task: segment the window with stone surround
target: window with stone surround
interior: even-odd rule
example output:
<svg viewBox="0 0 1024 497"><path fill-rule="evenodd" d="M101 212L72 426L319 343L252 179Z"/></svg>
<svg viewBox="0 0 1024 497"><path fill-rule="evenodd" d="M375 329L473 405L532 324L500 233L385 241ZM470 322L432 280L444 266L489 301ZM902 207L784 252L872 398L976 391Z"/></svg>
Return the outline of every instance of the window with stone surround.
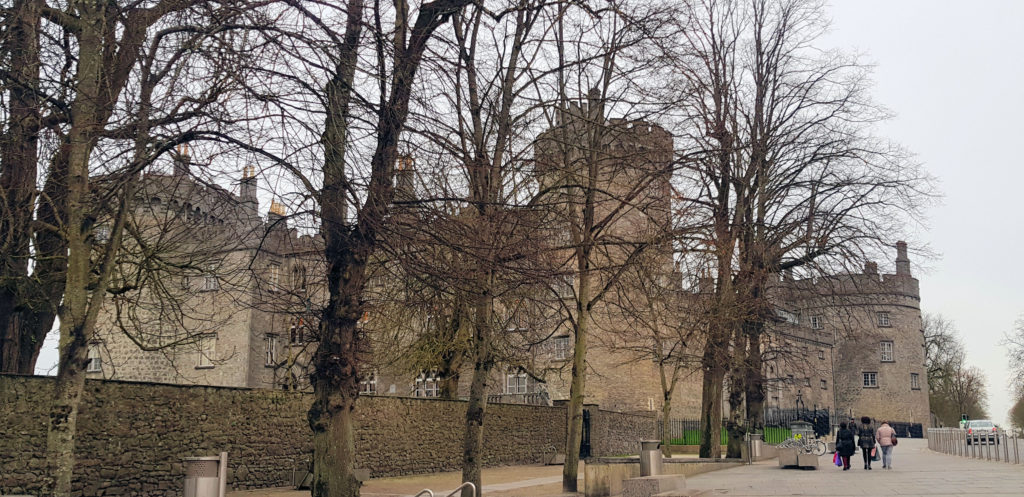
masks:
<svg viewBox="0 0 1024 497"><path fill-rule="evenodd" d="M823 316L817 315L810 317L811 323L811 328L815 330L820 330L824 328L823 323Z"/></svg>
<svg viewBox="0 0 1024 497"><path fill-rule="evenodd" d="M820 360L824 360L825 358L825 351L819 349L818 352L818 357Z"/></svg>
<svg viewBox="0 0 1024 497"><path fill-rule="evenodd" d="M93 342L88 345L87 352L87 357L88 361L87 363L86 372L102 372L102 365L100 353L101 344L98 342Z"/></svg>
<svg viewBox="0 0 1024 497"><path fill-rule="evenodd" d="M877 312L877 322L879 327L891 327L890 315L889 312Z"/></svg>
<svg viewBox="0 0 1024 497"><path fill-rule="evenodd" d="M805 387L809 387L811 386L811 382L809 377L805 378L804 377L804 382L803 382Z"/></svg>
<svg viewBox="0 0 1024 497"><path fill-rule="evenodd" d="M439 397L439 381L436 372L430 371L432 372L422 372L416 379L414 383L414 397Z"/></svg>
<svg viewBox="0 0 1024 497"><path fill-rule="evenodd" d="M506 387L505 394L523 394L527 393L527 381L528 379L526 373L522 371L518 371L514 372L511 372L506 375Z"/></svg>
<svg viewBox="0 0 1024 497"><path fill-rule="evenodd" d="M920 390L919 374L917 373L911 373L910 376L911 389L914 390Z"/></svg>
<svg viewBox="0 0 1024 497"><path fill-rule="evenodd" d="M821 379L820 382L820 386L822 390L827 390L827 380L823 379Z"/></svg>
<svg viewBox="0 0 1024 497"><path fill-rule="evenodd" d="M276 262L272 262L267 269L267 281L269 289L273 291L277 289L280 283L280 264Z"/></svg>
<svg viewBox="0 0 1024 497"><path fill-rule="evenodd" d="M216 264L209 264L203 280L203 291L213 291L219 289L219 281L216 272L217 267Z"/></svg>
<svg viewBox="0 0 1024 497"><path fill-rule="evenodd" d="M893 341L880 341L881 362L894 362L893 345Z"/></svg>
<svg viewBox="0 0 1024 497"><path fill-rule="evenodd" d="M277 366L278 335L274 334L266 334L264 341L265 347L265 366Z"/></svg>
<svg viewBox="0 0 1024 497"><path fill-rule="evenodd" d="M863 372L863 388L878 388L877 372Z"/></svg>
<svg viewBox="0 0 1024 497"><path fill-rule="evenodd" d="M369 375L364 377L360 382L360 394L364 394L373 395L377 394L377 371L372 371Z"/></svg>
<svg viewBox="0 0 1024 497"><path fill-rule="evenodd" d="M305 343L305 338L303 321L300 317L290 328L289 333L289 343L294 345L299 344Z"/></svg>
<svg viewBox="0 0 1024 497"><path fill-rule="evenodd" d="M200 336L198 343L199 353L196 368L214 368L214 362L217 335L213 334Z"/></svg>
<svg viewBox="0 0 1024 497"><path fill-rule="evenodd" d="M557 360L563 360L569 357L570 343L569 336L559 336L553 338L552 346L554 358Z"/></svg>

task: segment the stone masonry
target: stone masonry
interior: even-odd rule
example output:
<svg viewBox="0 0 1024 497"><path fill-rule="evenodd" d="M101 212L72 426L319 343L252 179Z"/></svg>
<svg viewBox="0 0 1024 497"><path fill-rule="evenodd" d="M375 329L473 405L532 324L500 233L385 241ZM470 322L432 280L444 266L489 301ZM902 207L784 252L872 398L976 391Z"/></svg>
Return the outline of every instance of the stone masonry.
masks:
<svg viewBox="0 0 1024 497"><path fill-rule="evenodd" d="M289 485L292 469L306 465L313 446L305 413L313 400L309 394L269 390L87 380L79 418L74 485L76 497L119 495L179 496L183 485L183 458L229 452L229 486L235 490ZM392 397L364 396L357 403L357 464L375 477L458 470L461 466L465 402ZM0 495L37 492L45 470L46 411L52 392L53 378L0 375ZM566 414L563 408L505 404L487 406L484 462L486 466L541 463L564 446ZM592 420L595 455L635 453L633 438L653 431L653 419L599 411Z"/></svg>

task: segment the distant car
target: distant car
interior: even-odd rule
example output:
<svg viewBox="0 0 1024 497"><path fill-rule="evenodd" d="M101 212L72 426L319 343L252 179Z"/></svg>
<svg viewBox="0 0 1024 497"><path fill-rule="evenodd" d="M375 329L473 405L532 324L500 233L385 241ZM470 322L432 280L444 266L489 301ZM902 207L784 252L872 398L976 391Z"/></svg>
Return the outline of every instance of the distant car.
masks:
<svg viewBox="0 0 1024 497"><path fill-rule="evenodd" d="M966 441L968 445L982 443L988 444L992 443L999 444L998 427L990 420L973 420L966 423Z"/></svg>

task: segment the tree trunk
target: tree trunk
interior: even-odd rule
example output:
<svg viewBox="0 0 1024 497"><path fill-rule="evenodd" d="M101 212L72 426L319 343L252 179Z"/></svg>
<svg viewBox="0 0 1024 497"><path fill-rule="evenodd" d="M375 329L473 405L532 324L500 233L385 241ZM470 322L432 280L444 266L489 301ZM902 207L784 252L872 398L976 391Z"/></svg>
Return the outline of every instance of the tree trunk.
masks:
<svg viewBox="0 0 1024 497"><path fill-rule="evenodd" d="M67 155L66 199L62 232L67 244L67 266L63 299L60 309L60 349L61 355L53 402L50 408L47 442L47 458L54 497L70 497L78 408L84 386L87 345L92 333L89 296L92 252L88 236L90 228L86 220L89 204L89 161L96 134L102 125L96 122L102 63L102 20L105 14L103 6L79 3L82 29L78 37L80 48L77 75L77 96L71 108L72 126L68 134ZM96 291L102 301L102 280Z"/></svg>
<svg viewBox="0 0 1024 497"><path fill-rule="evenodd" d="M35 209L37 169L38 139L40 124L39 93L39 30L41 2L37 0L15 0L7 20L8 28L3 44L3 52L11 56L7 106L7 127L0 148L0 252L0 372L32 374L43 339L52 325L52 317L41 335L37 331L37 322L22 309L27 292L34 282L28 278L33 215Z"/></svg>
<svg viewBox="0 0 1024 497"><path fill-rule="evenodd" d="M671 451L670 447L671 437L670 423L672 393L665 391L661 415L663 420L661 437L662 441L662 452L664 457L671 457Z"/></svg>
<svg viewBox="0 0 1024 497"><path fill-rule="evenodd" d="M493 365L491 354L491 319L493 311L493 298L485 295L477 308L474 327L474 368L469 400L467 405L465 430L463 448L462 481L475 484L477 496L481 492L482 486L481 470L483 461L484 419L487 403L487 385ZM462 497L473 497L471 489L462 489Z"/></svg>
<svg viewBox="0 0 1024 497"><path fill-rule="evenodd" d="M729 412L729 418L726 424L727 440L727 448L726 457L733 458L738 458L742 457L742 453L743 437L745 433L744 424L744 409L743 400L745 392L744 381L737 381L741 378L735 378L730 384L728 399L730 411ZM739 376L744 373L741 371L734 371L734 376Z"/></svg>
<svg viewBox="0 0 1024 497"><path fill-rule="evenodd" d="M316 369L313 375L314 402L308 414L309 423L313 433L313 479L310 493L314 497L347 497L358 496L360 483L353 475L355 460L354 421L354 408L358 393L358 385L355 367L355 352L356 320L347 317L343 315L324 319L325 338L330 337L327 342L322 339L317 352Z"/></svg>
<svg viewBox="0 0 1024 497"><path fill-rule="evenodd" d="M722 399L726 368L721 364L724 357L724 351L720 351L718 346L709 342L704 351L701 414L701 440L698 454L702 458L721 458Z"/></svg>
<svg viewBox="0 0 1024 497"><path fill-rule="evenodd" d="M727 441L727 450L726 457L733 458L742 458L742 452L743 438L745 434L745 410L744 399L746 391L747 376L749 373L746 369L747 356L744 338L745 338L742 325L733 335L734 344L732 362L730 387L728 393L729 417L726 423Z"/></svg>
<svg viewBox="0 0 1024 497"><path fill-rule="evenodd" d="M575 331L573 355L572 376L569 402L567 408L567 432L565 452L565 463L563 467L563 492L570 493L577 492L578 469L582 434L583 408L585 396L585 383L587 339L590 318L588 307L583 303L590 299L590 284L589 275L580 279L578 305L577 326Z"/></svg>
<svg viewBox="0 0 1024 497"><path fill-rule="evenodd" d="M69 320L66 326L62 320L61 331L61 358L55 388L53 402L50 409L47 439L47 464L50 471L46 489L55 497L69 497L72 492L71 484L75 462L74 454L77 419L81 397L84 389L87 341L82 329L74 326ZM81 295L73 295L71 299L82 300Z"/></svg>
<svg viewBox="0 0 1024 497"><path fill-rule="evenodd" d="M748 426L751 430L763 430L763 413L765 393L764 384L763 360L761 346L761 331L764 327L762 322L750 323L751 331L748 337L747 352L747 362L748 374L745 384L746 410Z"/></svg>

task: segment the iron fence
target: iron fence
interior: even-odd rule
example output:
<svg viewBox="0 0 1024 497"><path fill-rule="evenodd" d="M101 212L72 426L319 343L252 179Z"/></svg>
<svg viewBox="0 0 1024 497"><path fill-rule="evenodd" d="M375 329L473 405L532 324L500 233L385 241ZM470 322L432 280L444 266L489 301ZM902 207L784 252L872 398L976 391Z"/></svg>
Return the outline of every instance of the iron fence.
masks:
<svg viewBox="0 0 1024 497"><path fill-rule="evenodd" d="M798 421L810 422L817 437L821 437L830 433L831 412L827 409L779 409L773 408L765 411L762 428L752 429L748 426L744 428L746 432L762 434L762 440L768 444L777 444L792 438L791 423ZM671 444L684 445L700 445L702 422L698 419L669 419L668 424L669 439ZM720 430L722 446L727 443L727 432L723 426ZM662 433L662 420L658 420L658 434Z"/></svg>
<svg viewBox="0 0 1024 497"><path fill-rule="evenodd" d="M969 458L1004 462L1012 464L1020 464L1022 459L1022 451L1024 444L1016 434L1000 429L990 434L986 432L983 436L970 433L966 430L957 428L929 428L927 432L928 448L934 451Z"/></svg>

